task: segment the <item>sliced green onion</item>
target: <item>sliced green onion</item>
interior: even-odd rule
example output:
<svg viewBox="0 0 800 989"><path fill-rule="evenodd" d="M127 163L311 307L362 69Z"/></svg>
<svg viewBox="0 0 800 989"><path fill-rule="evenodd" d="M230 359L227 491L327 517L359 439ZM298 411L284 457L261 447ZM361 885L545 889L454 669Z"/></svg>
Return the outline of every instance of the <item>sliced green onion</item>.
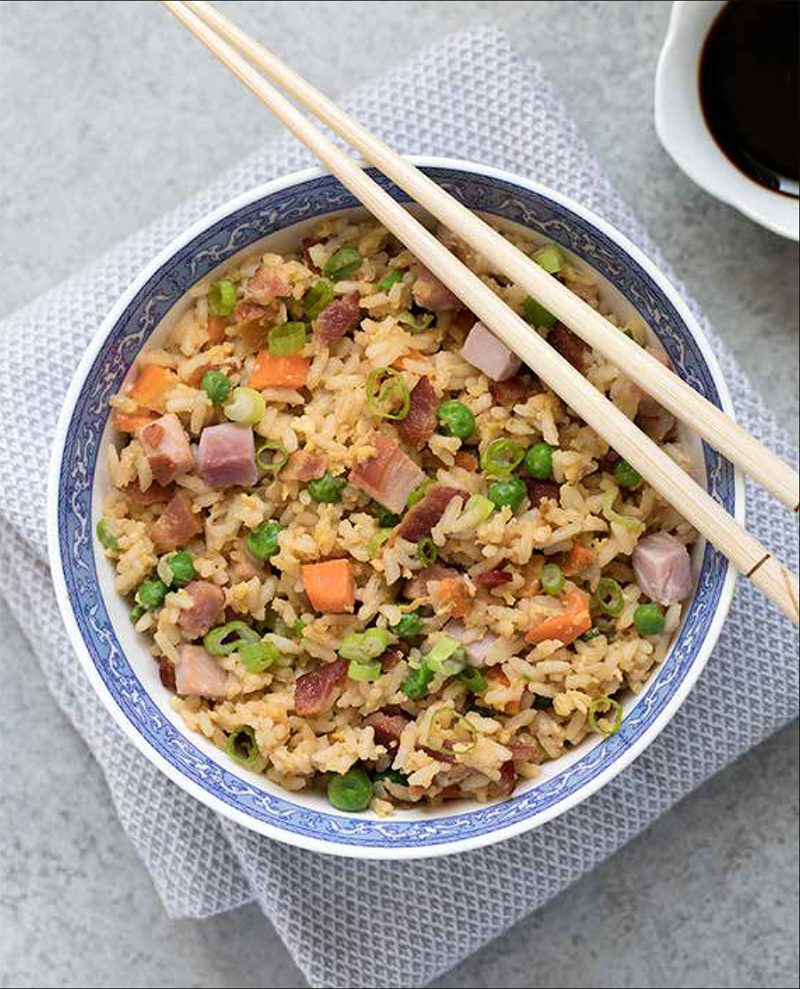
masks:
<svg viewBox="0 0 800 989"><path fill-rule="evenodd" d="M523 314L526 321L534 327L550 328L555 324L556 320L555 316L535 299L528 295L523 302Z"/></svg>
<svg viewBox="0 0 800 989"><path fill-rule="evenodd" d="M360 267L362 263L362 257L358 250L352 247L343 247L335 251L324 265L323 273L334 282L340 281L355 273Z"/></svg>
<svg viewBox="0 0 800 989"><path fill-rule="evenodd" d="M371 371L366 381L367 404L373 414L381 418L395 421L405 419L409 411L410 405L410 397L409 390L400 372L390 367L381 367Z"/></svg>
<svg viewBox="0 0 800 989"><path fill-rule="evenodd" d="M603 634L601 629L595 626L586 632L581 635L580 638L583 641L588 642L599 636Z"/></svg>
<svg viewBox="0 0 800 989"><path fill-rule="evenodd" d="M391 631L399 638L403 640L409 640L419 636L421 629L421 619L418 611L406 612L397 624L391 627Z"/></svg>
<svg viewBox="0 0 800 989"><path fill-rule="evenodd" d="M269 520L262 523L247 536L246 543L247 550L255 558L261 560L270 558L280 551L278 536L283 527L278 521Z"/></svg>
<svg viewBox="0 0 800 989"><path fill-rule="evenodd" d="M472 667L467 667L458 675L464 683L468 691L475 694L481 694L485 692L488 686L485 678L479 670Z"/></svg>
<svg viewBox="0 0 800 989"><path fill-rule="evenodd" d="M289 457L288 453L283 445L274 441L266 441L258 447L255 456L255 462L259 469L277 473L288 461Z"/></svg>
<svg viewBox="0 0 800 989"><path fill-rule="evenodd" d="M263 672L282 659L282 655L273 642L259 641L257 642L246 642L239 647L238 654L243 665L250 673L259 673Z"/></svg>
<svg viewBox="0 0 800 989"><path fill-rule="evenodd" d="M320 280L313 285L306 293L303 299L303 311L305 316L310 320L316 318L333 300L335 296L334 289L330 282L324 280Z"/></svg>
<svg viewBox="0 0 800 989"><path fill-rule="evenodd" d="M479 524L489 518L493 513L495 506L491 499L480 494L474 494L469 497L466 503L464 510L465 515L475 516L475 524Z"/></svg>
<svg viewBox="0 0 800 989"><path fill-rule="evenodd" d="M399 324L406 327L411 334L422 332L430 327L433 321L434 317L432 313L428 312L416 316L412 313L408 311L402 311L396 315L396 319Z"/></svg>
<svg viewBox="0 0 800 989"><path fill-rule="evenodd" d="M588 713L588 722L591 730L607 736L614 735L620 730L623 713L622 705L613 698L603 697L591 702ZM610 724L607 719L598 721L597 714L609 708L615 711L614 720Z"/></svg>
<svg viewBox="0 0 800 989"><path fill-rule="evenodd" d="M238 652L243 645L260 641L260 635L243 621L235 620L210 630L205 636L203 642L205 648L212 656L226 656L236 651Z"/></svg>
<svg viewBox="0 0 800 989"><path fill-rule="evenodd" d="M666 623L666 619L661 609L656 603L639 605L635 610L634 615L634 624L638 632L643 635L647 636L660 634L664 630Z"/></svg>
<svg viewBox="0 0 800 989"><path fill-rule="evenodd" d="M631 516L618 513L613 507L617 497L617 491L613 489L606 492L603 497L602 508L602 515L610 522L615 522L622 525L633 533L640 533L644 531L646 525L640 520Z"/></svg>
<svg viewBox="0 0 800 989"><path fill-rule="evenodd" d="M428 489L435 483L434 479L429 477L416 488L411 493L407 498L406 507L410 508L422 501L426 494Z"/></svg>
<svg viewBox="0 0 800 989"><path fill-rule="evenodd" d="M482 471L490 477L508 477L521 462L525 454L523 446L516 440L505 438L498 438L490 443L482 453L480 461Z"/></svg>
<svg viewBox="0 0 800 989"><path fill-rule="evenodd" d="M238 423L254 425L261 421L266 411L266 403L260 392L248 387L238 387L233 390L231 398L224 408L225 415L230 420Z"/></svg>
<svg viewBox="0 0 800 989"><path fill-rule="evenodd" d="M379 505L378 508L377 521L380 528L394 528L400 521L400 516Z"/></svg>
<svg viewBox="0 0 800 989"><path fill-rule="evenodd" d="M230 280L224 279L212 284L208 290L207 301L208 307L212 314L219 317L225 317L231 315L235 307L237 298L237 290L235 284Z"/></svg>
<svg viewBox="0 0 800 989"><path fill-rule="evenodd" d="M382 670L382 665L380 661L361 662L356 660L350 660L348 667L348 675L349 679L359 682L374 682L380 677Z"/></svg>
<svg viewBox="0 0 800 989"><path fill-rule="evenodd" d="M100 519L97 524L96 529L96 533L98 540L104 548L112 552L117 552L119 548L118 540L111 533L108 529L108 522L104 519Z"/></svg>
<svg viewBox="0 0 800 989"><path fill-rule="evenodd" d="M369 805L372 795L372 782L366 770L358 766L345 773L331 778L327 786L327 793L328 799L332 806L340 811L351 812L359 812L365 810Z"/></svg>
<svg viewBox="0 0 800 989"><path fill-rule="evenodd" d="M384 543L392 536L393 528L383 528L377 530L370 539L367 545L367 549L370 559L374 559L377 555Z"/></svg>
<svg viewBox="0 0 800 989"><path fill-rule="evenodd" d="M594 593L594 601L595 607L607 616L616 617L620 615L624 607L624 597L622 588L618 581L608 577L602 577L599 581Z"/></svg>
<svg viewBox="0 0 800 989"><path fill-rule="evenodd" d="M394 636L387 630L382 628L373 628L361 633L350 633L343 638L337 653L343 658L363 663L377 658L382 655L395 640Z"/></svg>
<svg viewBox="0 0 800 989"><path fill-rule="evenodd" d="M559 596L565 585L565 576L559 565L550 562L543 567L540 576L540 581L542 588L546 594L553 596Z"/></svg>
<svg viewBox="0 0 800 989"><path fill-rule="evenodd" d="M399 269L392 269L376 284L376 291L381 292L389 292L394 285L403 280L404 276L404 272Z"/></svg>
<svg viewBox="0 0 800 989"><path fill-rule="evenodd" d="M408 777L403 773L390 767L375 774L374 778L376 782L390 782L396 785L403 786L408 786Z"/></svg>
<svg viewBox="0 0 800 989"><path fill-rule="evenodd" d="M560 248L554 244L547 244L536 250L532 255L532 259L541 267L550 274L555 274L562 270L566 264L566 259Z"/></svg>
<svg viewBox="0 0 800 989"><path fill-rule="evenodd" d="M447 677L459 674L466 667L466 650L460 641L451 636L443 635L434 645L425 658L426 665L437 675Z"/></svg>
<svg viewBox="0 0 800 989"><path fill-rule="evenodd" d="M434 542L430 537L423 537L418 541L416 553L417 557L424 566L429 566L436 562L438 555L438 548Z"/></svg>
<svg viewBox="0 0 800 989"><path fill-rule="evenodd" d="M424 659L419 667L411 669L402 684L400 690L408 697L413 700L418 700L425 696L429 685L435 675L433 670Z"/></svg>
<svg viewBox="0 0 800 989"><path fill-rule="evenodd" d="M271 356L286 356L299 352L305 346L307 338L306 324L302 322L288 322L272 327L268 332L268 348Z"/></svg>
<svg viewBox="0 0 800 989"><path fill-rule="evenodd" d="M259 753L254 730L250 725L241 725L234 728L227 737L226 752L230 758L242 766L249 767L253 766L259 757Z"/></svg>

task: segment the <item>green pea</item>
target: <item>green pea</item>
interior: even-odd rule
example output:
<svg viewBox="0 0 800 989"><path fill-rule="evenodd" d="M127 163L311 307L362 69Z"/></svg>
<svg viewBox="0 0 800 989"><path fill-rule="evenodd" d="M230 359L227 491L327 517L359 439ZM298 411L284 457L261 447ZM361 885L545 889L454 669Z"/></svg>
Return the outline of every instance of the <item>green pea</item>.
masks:
<svg viewBox="0 0 800 989"><path fill-rule="evenodd" d="M357 812L365 810L369 805L372 795L372 782L366 770L358 766L345 773L331 778L327 787L327 793L328 799L332 806L339 810L349 812Z"/></svg>
<svg viewBox="0 0 800 989"><path fill-rule="evenodd" d="M202 379L201 386L203 390L211 401L216 404L224 404L229 398L231 389L231 385L227 377L221 372L217 370L210 370L205 373Z"/></svg>
<svg viewBox="0 0 800 989"><path fill-rule="evenodd" d="M403 280L404 272L398 269L391 269L377 284L375 289L379 292L389 292L392 287L397 283Z"/></svg>
<svg viewBox="0 0 800 989"><path fill-rule="evenodd" d="M341 502L341 493L347 482L344 476L335 476L326 471L322 477L309 481L307 485L307 491L314 502L332 504Z"/></svg>
<svg viewBox="0 0 800 989"><path fill-rule="evenodd" d="M488 487L488 497L495 507L500 508L508 506L514 510L520 505L527 492L525 483L518 477L514 476L504 480L497 480Z"/></svg>
<svg viewBox="0 0 800 989"><path fill-rule="evenodd" d="M549 328L553 326L556 320L555 316L530 295L523 302L523 314L526 321L535 327Z"/></svg>
<svg viewBox="0 0 800 989"><path fill-rule="evenodd" d="M398 623L391 627L391 631L399 638L405 640L409 640L419 636L421 629L421 619L418 611L413 611L403 615Z"/></svg>
<svg viewBox="0 0 800 989"><path fill-rule="evenodd" d="M633 490L639 487L642 482L642 477L625 459L619 459L614 466L614 476L619 486L628 489Z"/></svg>
<svg viewBox="0 0 800 989"><path fill-rule="evenodd" d="M379 528L394 528L400 521L400 516L392 512L385 508L380 507L376 518Z"/></svg>
<svg viewBox="0 0 800 989"><path fill-rule="evenodd" d="M657 604L651 603L639 605L634 612L634 624L638 632L643 635L648 636L660 634L665 628L666 620L662 610Z"/></svg>
<svg viewBox="0 0 800 989"><path fill-rule="evenodd" d="M163 602L168 590L167 585L158 577L147 579L140 584L135 596L136 603L149 611L155 611Z"/></svg>
<svg viewBox="0 0 800 989"><path fill-rule="evenodd" d="M393 783L397 785L404 786L408 785L406 774L392 768L388 768L375 774L374 781L385 781Z"/></svg>
<svg viewBox="0 0 800 989"><path fill-rule="evenodd" d="M457 400L449 400L440 404L437 413L437 418L447 434L451 436L466 439L475 431L475 416L465 404Z"/></svg>
<svg viewBox="0 0 800 989"><path fill-rule="evenodd" d="M147 609L138 604L136 604L131 610L130 615L130 619L133 624L136 624L139 620L145 613Z"/></svg>
<svg viewBox="0 0 800 989"><path fill-rule="evenodd" d="M531 447L528 451L525 457L525 463L529 474L534 478L540 480L547 480L552 479L553 473L553 453L555 448L546 442L540 442Z"/></svg>
<svg viewBox="0 0 800 989"><path fill-rule="evenodd" d="M283 527L276 521L270 520L263 523L249 534L246 541L247 548L251 555L257 559L267 559L279 553L279 545L278 536Z"/></svg>
<svg viewBox="0 0 800 989"><path fill-rule="evenodd" d="M324 274L334 282L342 280L355 273L361 267L362 257L357 249L350 247L341 247L327 261L323 270Z"/></svg>
<svg viewBox="0 0 800 989"><path fill-rule="evenodd" d="M176 586L183 586L191 582L196 577L192 554L187 551L179 551L167 558L167 564L172 575L172 584Z"/></svg>
<svg viewBox="0 0 800 989"><path fill-rule="evenodd" d="M430 683L434 677L434 670L427 664L424 661L418 668L410 670L406 678L401 685L401 689L404 694L411 699L416 700L420 699L426 695Z"/></svg>

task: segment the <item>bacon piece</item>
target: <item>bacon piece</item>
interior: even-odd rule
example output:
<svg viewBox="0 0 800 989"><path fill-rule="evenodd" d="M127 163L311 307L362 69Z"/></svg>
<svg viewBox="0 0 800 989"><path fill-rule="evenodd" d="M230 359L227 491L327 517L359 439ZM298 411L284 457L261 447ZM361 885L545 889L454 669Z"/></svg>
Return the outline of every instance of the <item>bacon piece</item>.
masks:
<svg viewBox="0 0 800 989"><path fill-rule="evenodd" d="M270 310L268 306L263 306L254 302L246 300L241 300L235 304L234 313L234 318L237 324L246 324L258 322L263 319Z"/></svg>
<svg viewBox="0 0 800 989"><path fill-rule="evenodd" d="M178 654L175 666L176 693L187 696L197 696L211 698L224 698L227 694L227 675L215 658L199 645L184 644L178 647Z"/></svg>
<svg viewBox="0 0 800 989"><path fill-rule="evenodd" d="M350 484L366 493L390 511L397 513L402 512L405 507L409 494L425 481L426 476L419 466L403 452L401 448L384 434L376 433L374 437L375 455L356 464L351 470L349 476Z"/></svg>
<svg viewBox="0 0 800 989"><path fill-rule="evenodd" d="M439 312L453 309L457 310L463 308L462 302L428 269L421 264L417 263L415 270L416 277L412 287L412 293L415 303L421 307L434 312Z"/></svg>
<svg viewBox="0 0 800 989"><path fill-rule="evenodd" d="M455 455L455 465L467 471L474 472L478 471L479 462L477 457L472 453L463 449L459 449Z"/></svg>
<svg viewBox="0 0 800 989"><path fill-rule="evenodd" d="M404 516L397 530L398 534L411 542L417 542L422 538L430 535L432 528L439 522L451 500L457 497L466 499L467 493L460 489L439 485L432 485L426 492L422 500L411 508Z"/></svg>
<svg viewBox="0 0 800 989"><path fill-rule="evenodd" d="M366 719L366 724L373 727L375 742L391 751L397 748L403 731L411 719L403 713L391 714L381 711Z"/></svg>
<svg viewBox="0 0 800 989"><path fill-rule="evenodd" d="M166 689L174 693L176 692L176 683L175 668L172 662L165 656L161 656L158 661L159 673L159 677L162 684Z"/></svg>
<svg viewBox="0 0 800 989"><path fill-rule="evenodd" d="M397 646L391 646L380 656L382 671L385 673L390 671L403 659L404 655L403 651Z"/></svg>
<svg viewBox="0 0 800 989"><path fill-rule="evenodd" d="M494 402L505 407L510 407L525 402L531 395L536 394L539 390L535 381L528 375L521 373L502 381L490 381L489 390Z"/></svg>
<svg viewBox="0 0 800 989"><path fill-rule="evenodd" d="M438 398L432 384L426 376L422 376L411 391L409 401L409 409L406 416L398 425L398 433L402 441L417 450L421 450L435 431L437 423Z"/></svg>
<svg viewBox="0 0 800 989"><path fill-rule="evenodd" d="M175 484L163 486L154 481L146 491L142 491L137 480L133 480L127 485L122 490L129 502L142 507L146 507L153 504L168 502L175 493Z"/></svg>
<svg viewBox="0 0 800 989"><path fill-rule="evenodd" d="M305 482L322 477L326 471L327 461L324 455L299 450L292 454L280 474L282 480L294 480Z"/></svg>
<svg viewBox="0 0 800 989"><path fill-rule="evenodd" d="M199 516L193 513L191 499L185 491L179 491L169 502L158 519L150 527L149 534L157 551L162 552L172 551L187 544L193 537L201 532L203 527Z"/></svg>
<svg viewBox="0 0 800 989"><path fill-rule="evenodd" d="M215 620L223 605L225 596L221 588L208 581L201 580L189 582L184 589L193 601L190 607L181 611L177 623L189 638L197 638L204 635L214 626Z"/></svg>
<svg viewBox="0 0 800 989"><path fill-rule="evenodd" d="M512 580L512 575L508 571L498 568L484 572L475 578L475 583L480 586L490 589L506 584Z"/></svg>
<svg viewBox="0 0 800 989"><path fill-rule="evenodd" d="M539 480L528 477L523 477L529 498L533 507L539 507L541 501L545 499L552 499L558 506L560 497L560 490L559 486L556 482Z"/></svg>
<svg viewBox="0 0 800 989"><path fill-rule="evenodd" d="M517 779L517 775L513 759L511 759L501 765L500 770L500 778L495 784L501 797L506 798L512 794L515 788Z"/></svg>
<svg viewBox="0 0 800 989"><path fill-rule="evenodd" d="M338 659L331 663L320 666L318 669L300 676L295 682L294 705L297 715L304 717L317 715L330 708L346 683L349 663L346 659Z"/></svg>
<svg viewBox="0 0 800 989"><path fill-rule="evenodd" d="M428 584L437 581L460 577L460 573L457 569L436 564L421 570L405 584L403 594L406 599L411 601L428 594Z"/></svg>
<svg viewBox="0 0 800 989"><path fill-rule="evenodd" d="M359 293L355 291L343 297L332 301L320 314L313 323L317 335L323 343L330 343L344 336L351 330L358 326L360 319Z"/></svg>
<svg viewBox="0 0 800 989"><path fill-rule="evenodd" d="M247 293L255 302L261 305L268 304L277 298L289 296L291 287L285 277L275 266L262 264L250 279L247 285Z"/></svg>
<svg viewBox="0 0 800 989"><path fill-rule="evenodd" d="M179 418L174 413L170 413L143 427L138 433L138 437L151 468L155 481L161 485L167 485L194 468L194 459L186 432Z"/></svg>
<svg viewBox="0 0 800 989"><path fill-rule="evenodd" d="M311 248L320 242L319 240L310 236L305 238L301 242L302 254L304 263L311 271L318 272L320 270L313 260L310 252Z"/></svg>
<svg viewBox="0 0 800 989"><path fill-rule="evenodd" d="M514 761L538 762L541 757L540 749L536 744L516 743L511 743L506 746L511 750Z"/></svg>
<svg viewBox="0 0 800 989"><path fill-rule="evenodd" d="M554 349L579 371L583 372L590 349L580 338L560 322L556 322L548 334L547 341Z"/></svg>

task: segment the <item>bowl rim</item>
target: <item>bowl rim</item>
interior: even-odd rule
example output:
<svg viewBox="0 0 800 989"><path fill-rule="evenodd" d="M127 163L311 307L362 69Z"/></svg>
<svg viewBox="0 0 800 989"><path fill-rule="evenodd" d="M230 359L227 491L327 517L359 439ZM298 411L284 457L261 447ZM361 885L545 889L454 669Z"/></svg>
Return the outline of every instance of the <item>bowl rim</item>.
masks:
<svg viewBox="0 0 800 989"><path fill-rule="evenodd" d="M377 846L339 842L335 838L311 836L283 829L234 808L189 778L159 753L123 710L96 669L73 612L60 547L58 524L58 501L61 471L68 430L81 392L99 351L129 304L146 283L173 255L217 222L260 199L331 173L316 166L289 173L246 191L209 212L171 239L131 282L102 321L79 362L65 396L57 423L49 465L47 504L48 552L57 601L72 645L89 680L109 714L135 747L175 784L214 811L248 829L299 848L346 857L391 860L414 860L473 850L502 841L546 823L585 800L623 771L660 733L689 694L713 650L730 606L737 576L732 564L726 560L716 608L703 640L676 690L647 728L618 754L612 763L565 798L512 823L475 835L422 845ZM720 404L726 413L733 415L732 399L716 357L700 325L676 289L647 256L609 222L567 196L507 170L461 159L426 155L410 155L406 157L418 166L456 171L509 183L552 201L596 227L638 265L655 282L678 313L691 334L717 390ZM732 485L735 516L740 523L744 521L744 482L740 471L734 468Z"/></svg>

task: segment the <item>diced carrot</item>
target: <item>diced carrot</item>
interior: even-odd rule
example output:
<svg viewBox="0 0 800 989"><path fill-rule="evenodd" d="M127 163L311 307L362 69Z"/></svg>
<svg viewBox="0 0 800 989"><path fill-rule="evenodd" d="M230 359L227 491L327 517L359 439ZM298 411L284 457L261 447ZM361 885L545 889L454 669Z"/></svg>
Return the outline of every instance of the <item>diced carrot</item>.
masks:
<svg viewBox="0 0 800 989"><path fill-rule="evenodd" d="M345 559L336 559L319 563L302 565L302 578L305 591L314 609L323 613L341 613L353 611L355 599L355 583L350 561Z"/></svg>
<svg viewBox="0 0 800 989"><path fill-rule="evenodd" d="M164 400L167 393L177 383L177 377L174 372L167 368L154 364L147 364L141 370L129 393L131 398L144 408L159 412L165 412Z"/></svg>
<svg viewBox="0 0 800 989"><path fill-rule="evenodd" d="M568 576L573 576L593 565L595 559L595 555L593 551L579 543L575 542L572 547L562 567L563 572Z"/></svg>
<svg viewBox="0 0 800 989"><path fill-rule="evenodd" d="M141 428L147 425L155 419L155 415L144 410L140 410L134 413L128 413L118 409L114 409L112 413L112 423L117 430L121 432L134 434Z"/></svg>
<svg viewBox="0 0 800 989"><path fill-rule="evenodd" d="M306 384L310 363L308 359L296 354L281 356L271 355L268 350L262 350L257 354L249 382L249 387L259 390L269 388L295 388L302 387Z"/></svg>
<svg viewBox="0 0 800 989"><path fill-rule="evenodd" d="M471 599L464 583L460 578L447 578L433 582L431 586L431 599L437 612L446 610L452 617L459 618L464 617L468 612L471 606Z"/></svg>
<svg viewBox="0 0 800 989"><path fill-rule="evenodd" d="M227 317L213 315L209 312L207 323L207 330L209 341L216 344L224 341L225 337L225 330L230 321Z"/></svg>
<svg viewBox="0 0 800 989"><path fill-rule="evenodd" d="M405 368L407 362L422 361L426 360L426 356L420 352L412 349L406 353L396 358L392 365L395 369L402 370Z"/></svg>
<svg viewBox="0 0 800 989"><path fill-rule="evenodd" d="M548 640L559 640L565 645L570 644L582 634L588 631L592 625L589 596L578 588L573 587L563 595L564 609L560 612L547 618L529 630L526 636L527 641L536 644Z"/></svg>

